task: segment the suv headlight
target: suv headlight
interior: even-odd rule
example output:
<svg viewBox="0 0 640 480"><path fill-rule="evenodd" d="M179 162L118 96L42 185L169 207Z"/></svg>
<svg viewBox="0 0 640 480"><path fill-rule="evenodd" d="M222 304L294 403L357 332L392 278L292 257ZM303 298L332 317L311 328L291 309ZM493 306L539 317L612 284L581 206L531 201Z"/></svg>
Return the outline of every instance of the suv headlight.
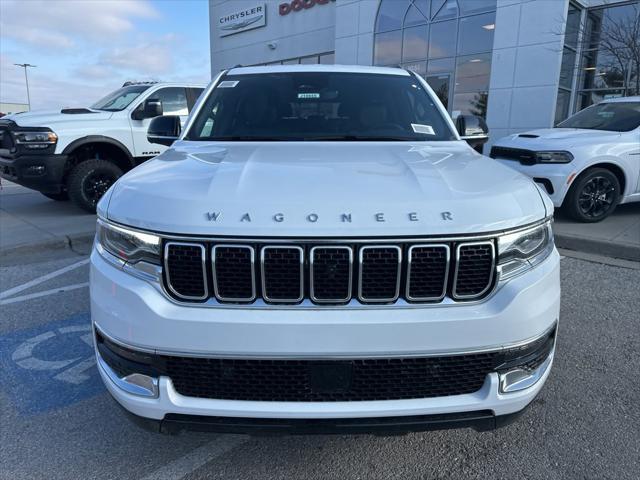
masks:
<svg viewBox="0 0 640 480"><path fill-rule="evenodd" d="M573 155L569 152L563 151L541 151L535 152L537 163L570 163L574 159Z"/></svg>
<svg viewBox="0 0 640 480"><path fill-rule="evenodd" d="M98 218L97 225L97 240L105 250L125 262L131 264L143 261L159 265L161 264L160 258L161 244L160 237L149 233L133 230L110 223Z"/></svg>
<svg viewBox="0 0 640 480"><path fill-rule="evenodd" d="M18 131L13 133L16 143L21 145L29 149L47 148L50 145L56 144L58 137L53 131Z"/></svg>
<svg viewBox="0 0 640 480"><path fill-rule="evenodd" d="M509 278L522 273L532 268L547 258L554 248L553 235L551 224L552 222L550 218L542 224L534 227L516 232L503 235L498 238L498 264L500 272L500 279Z"/></svg>

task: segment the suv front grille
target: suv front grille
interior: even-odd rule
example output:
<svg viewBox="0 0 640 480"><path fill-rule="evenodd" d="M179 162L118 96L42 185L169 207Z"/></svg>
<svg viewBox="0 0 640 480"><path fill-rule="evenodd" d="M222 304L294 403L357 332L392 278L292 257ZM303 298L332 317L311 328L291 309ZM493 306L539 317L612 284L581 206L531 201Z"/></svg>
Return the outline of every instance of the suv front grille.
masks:
<svg viewBox="0 0 640 480"><path fill-rule="evenodd" d="M170 377L176 390L183 396L204 398L255 401L278 401L311 402L389 400L437 397L472 393L478 391L501 357L500 353L490 352L464 355L433 357L363 359L322 361L316 360L220 359L189 357L164 357L166 364L166 375Z"/></svg>
<svg viewBox="0 0 640 480"><path fill-rule="evenodd" d="M173 241L165 243L164 279L168 293L176 299L184 301L204 301L212 297L220 303L250 304L257 300L277 304L298 304L309 298L315 304L345 304L355 299L363 304L392 304L401 299L414 303L440 302L447 296L458 301L479 299L488 294L495 283L495 249L493 240L478 242L453 241L444 243L400 243L375 245L367 243L317 244L305 241L295 245L276 245L253 243L216 243L212 241L185 242Z"/></svg>
<svg viewBox="0 0 640 480"><path fill-rule="evenodd" d="M532 151L523 149L495 146L491 148L490 157L494 159L501 159L517 161L524 165L533 165L537 163L536 154Z"/></svg>

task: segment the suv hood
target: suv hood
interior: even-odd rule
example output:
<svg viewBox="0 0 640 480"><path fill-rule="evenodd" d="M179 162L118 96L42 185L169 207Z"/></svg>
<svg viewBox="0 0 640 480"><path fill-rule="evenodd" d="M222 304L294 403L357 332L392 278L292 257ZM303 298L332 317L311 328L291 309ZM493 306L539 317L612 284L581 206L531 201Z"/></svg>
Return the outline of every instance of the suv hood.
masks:
<svg viewBox="0 0 640 480"><path fill-rule="evenodd" d="M541 129L529 131L508 136L497 141L494 145L507 147L522 148L533 150L539 149L568 148L576 146L614 141L621 135L620 132L597 130L565 128L551 128L549 129Z"/></svg>
<svg viewBox="0 0 640 480"><path fill-rule="evenodd" d="M106 120L112 117L113 112L102 111L87 109L64 109L60 110L24 112L7 116L2 118L11 120L19 126L28 127L50 127L55 131L54 126L59 124L84 122L89 121ZM73 113L62 113L64 110Z"/></svg>
<svg viewBox="0 0 640 480"><path fill-rule="evenodd" d="M547 215L541 196L531 180L517 172L475 152L463 142L412 143L402 142L235 142L202 145L194 142L179 142L163 154L129 172L115 184L106 207L109 219L123 224L160 232L185 234L251 236L391 236L477 233L501 230L540 220Z"/></svg>

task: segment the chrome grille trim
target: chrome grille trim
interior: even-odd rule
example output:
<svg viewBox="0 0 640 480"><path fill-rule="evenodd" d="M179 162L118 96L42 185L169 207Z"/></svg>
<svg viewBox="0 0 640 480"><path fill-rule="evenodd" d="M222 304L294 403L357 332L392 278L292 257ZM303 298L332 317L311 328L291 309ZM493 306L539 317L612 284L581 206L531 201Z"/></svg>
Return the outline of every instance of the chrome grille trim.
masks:
<svg viewBox="0 0 640 480"><path fill-rule="evenodd" d="M260 253L261 287L262 285L262 296L265 301L269 303L300 303L304 298L304 249L296 245L268 245L262 247ZM269 250L283 250L285 249L294 249L299 251L300 259L299 267L300 281L300 286L299 290L300 294L298 298L284 299L276 299L270 298L267 294L266 275L264 266L265 256L265 252Z"/></svg>
<svg viewBox="0 0 640 480"><path fill-rule="evenodd" d="M237 244L216 244L212 249L211 258L214 294L217 300L224 302L251 302L255 300L257 296L256 289L255 266L255 250L252 246ZM252 293L251 297L245 298L241 298L225 297L220 295L218 287L216 263L216 250L219 248L228 248L249 249L250 254Z"/></svg>
<svg viewBox="0 0 640 480"><path fill-rule="evenodd" d="M208 284L206 270L206 250L204 245L197 243L175 242L167 242L165 245L163 262L166 275L166 281L168 289L177 297L186 300L195 300L199 301L207 299L209 297ZM181 246L187 246L198 247L201 251L201 264L203 279L204 295L199 297L193 296L186 296L181 294L174 289L171 283L170 274L170 270L168 264L168 256L169 250L172 245Z"/></svg>
<svg viewBox="0 0 640 480"><path fill-rule="evenodd" d="M359 258L358 289L358 299L365 303L388 303L396 301L399 297L400 291L401 276L402 256L402 249L396 245L383 244L381 245L369 245L360 247L359 252ZM364 252L371 249L384 249L382 248L395 249L398 253L398 263L396 273L396 283L395 296L387 298L379 298L369 299L363 296L362 290L363 270L363 260Z"/></svg>
<svg viewBox="0 0 640 480"><path fill-rule="evenodd" d="M326 303L330 304L335 303L346 303L350 301L352 297L353 283L353 248L349 246L331 245L323 245L319 246L315 246L311 248L310 253L310 298L313 302L323 304L321 303ZM314 293L314 254L317 249L341 249L349 251L349 269L348 290L348 295L346 298L338 299L317 299Z"/></svg>
<svg viewBox="0 0 640 480"><path fill-rule="evenodd" d="M437 301L441 300L446 296L451 262L449 245L445 244L439 244L419 244L411 245L408 250L407 257L406 289L405 296L408 301L414 301L418 302L429 301ZM446 266L441 294L436 297L413 297L410 295L411 277L411 271L412 253L415 248L441 248L445 249L446 255Z"/></svg>
<svg viewBox="0 0 640 480"><path fill-rule="evenodd" d="M470 300L478 298L482 296L491 288L494 283L494 277L496 266L496 253L495 246L493 241L480 241L476 242L466 242L457 244L456 249L454 277L451 292L452 298L456 300ZM480 293L471 295L459 295L456 293L457 289L457 285L460 255L460 249L466 246L474 246L476 245L489 245L491 250L491 266L489 279L485 288Z"/></svg>

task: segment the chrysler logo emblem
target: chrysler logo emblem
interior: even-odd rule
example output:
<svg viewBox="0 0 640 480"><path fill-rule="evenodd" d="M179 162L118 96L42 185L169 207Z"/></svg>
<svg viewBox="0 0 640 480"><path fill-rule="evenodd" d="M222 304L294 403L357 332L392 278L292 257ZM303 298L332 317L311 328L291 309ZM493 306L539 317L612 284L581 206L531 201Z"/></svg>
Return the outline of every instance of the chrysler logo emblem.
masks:
<svg viewBox="0 0 640 480"><path fill-rule="evenodd" d="M238 30L246 27L252 24L257 22L262 19L264 15L259 15L259 16L239 22L230 24L226 24L220 27L220 29L225 30Z"/></svg>

